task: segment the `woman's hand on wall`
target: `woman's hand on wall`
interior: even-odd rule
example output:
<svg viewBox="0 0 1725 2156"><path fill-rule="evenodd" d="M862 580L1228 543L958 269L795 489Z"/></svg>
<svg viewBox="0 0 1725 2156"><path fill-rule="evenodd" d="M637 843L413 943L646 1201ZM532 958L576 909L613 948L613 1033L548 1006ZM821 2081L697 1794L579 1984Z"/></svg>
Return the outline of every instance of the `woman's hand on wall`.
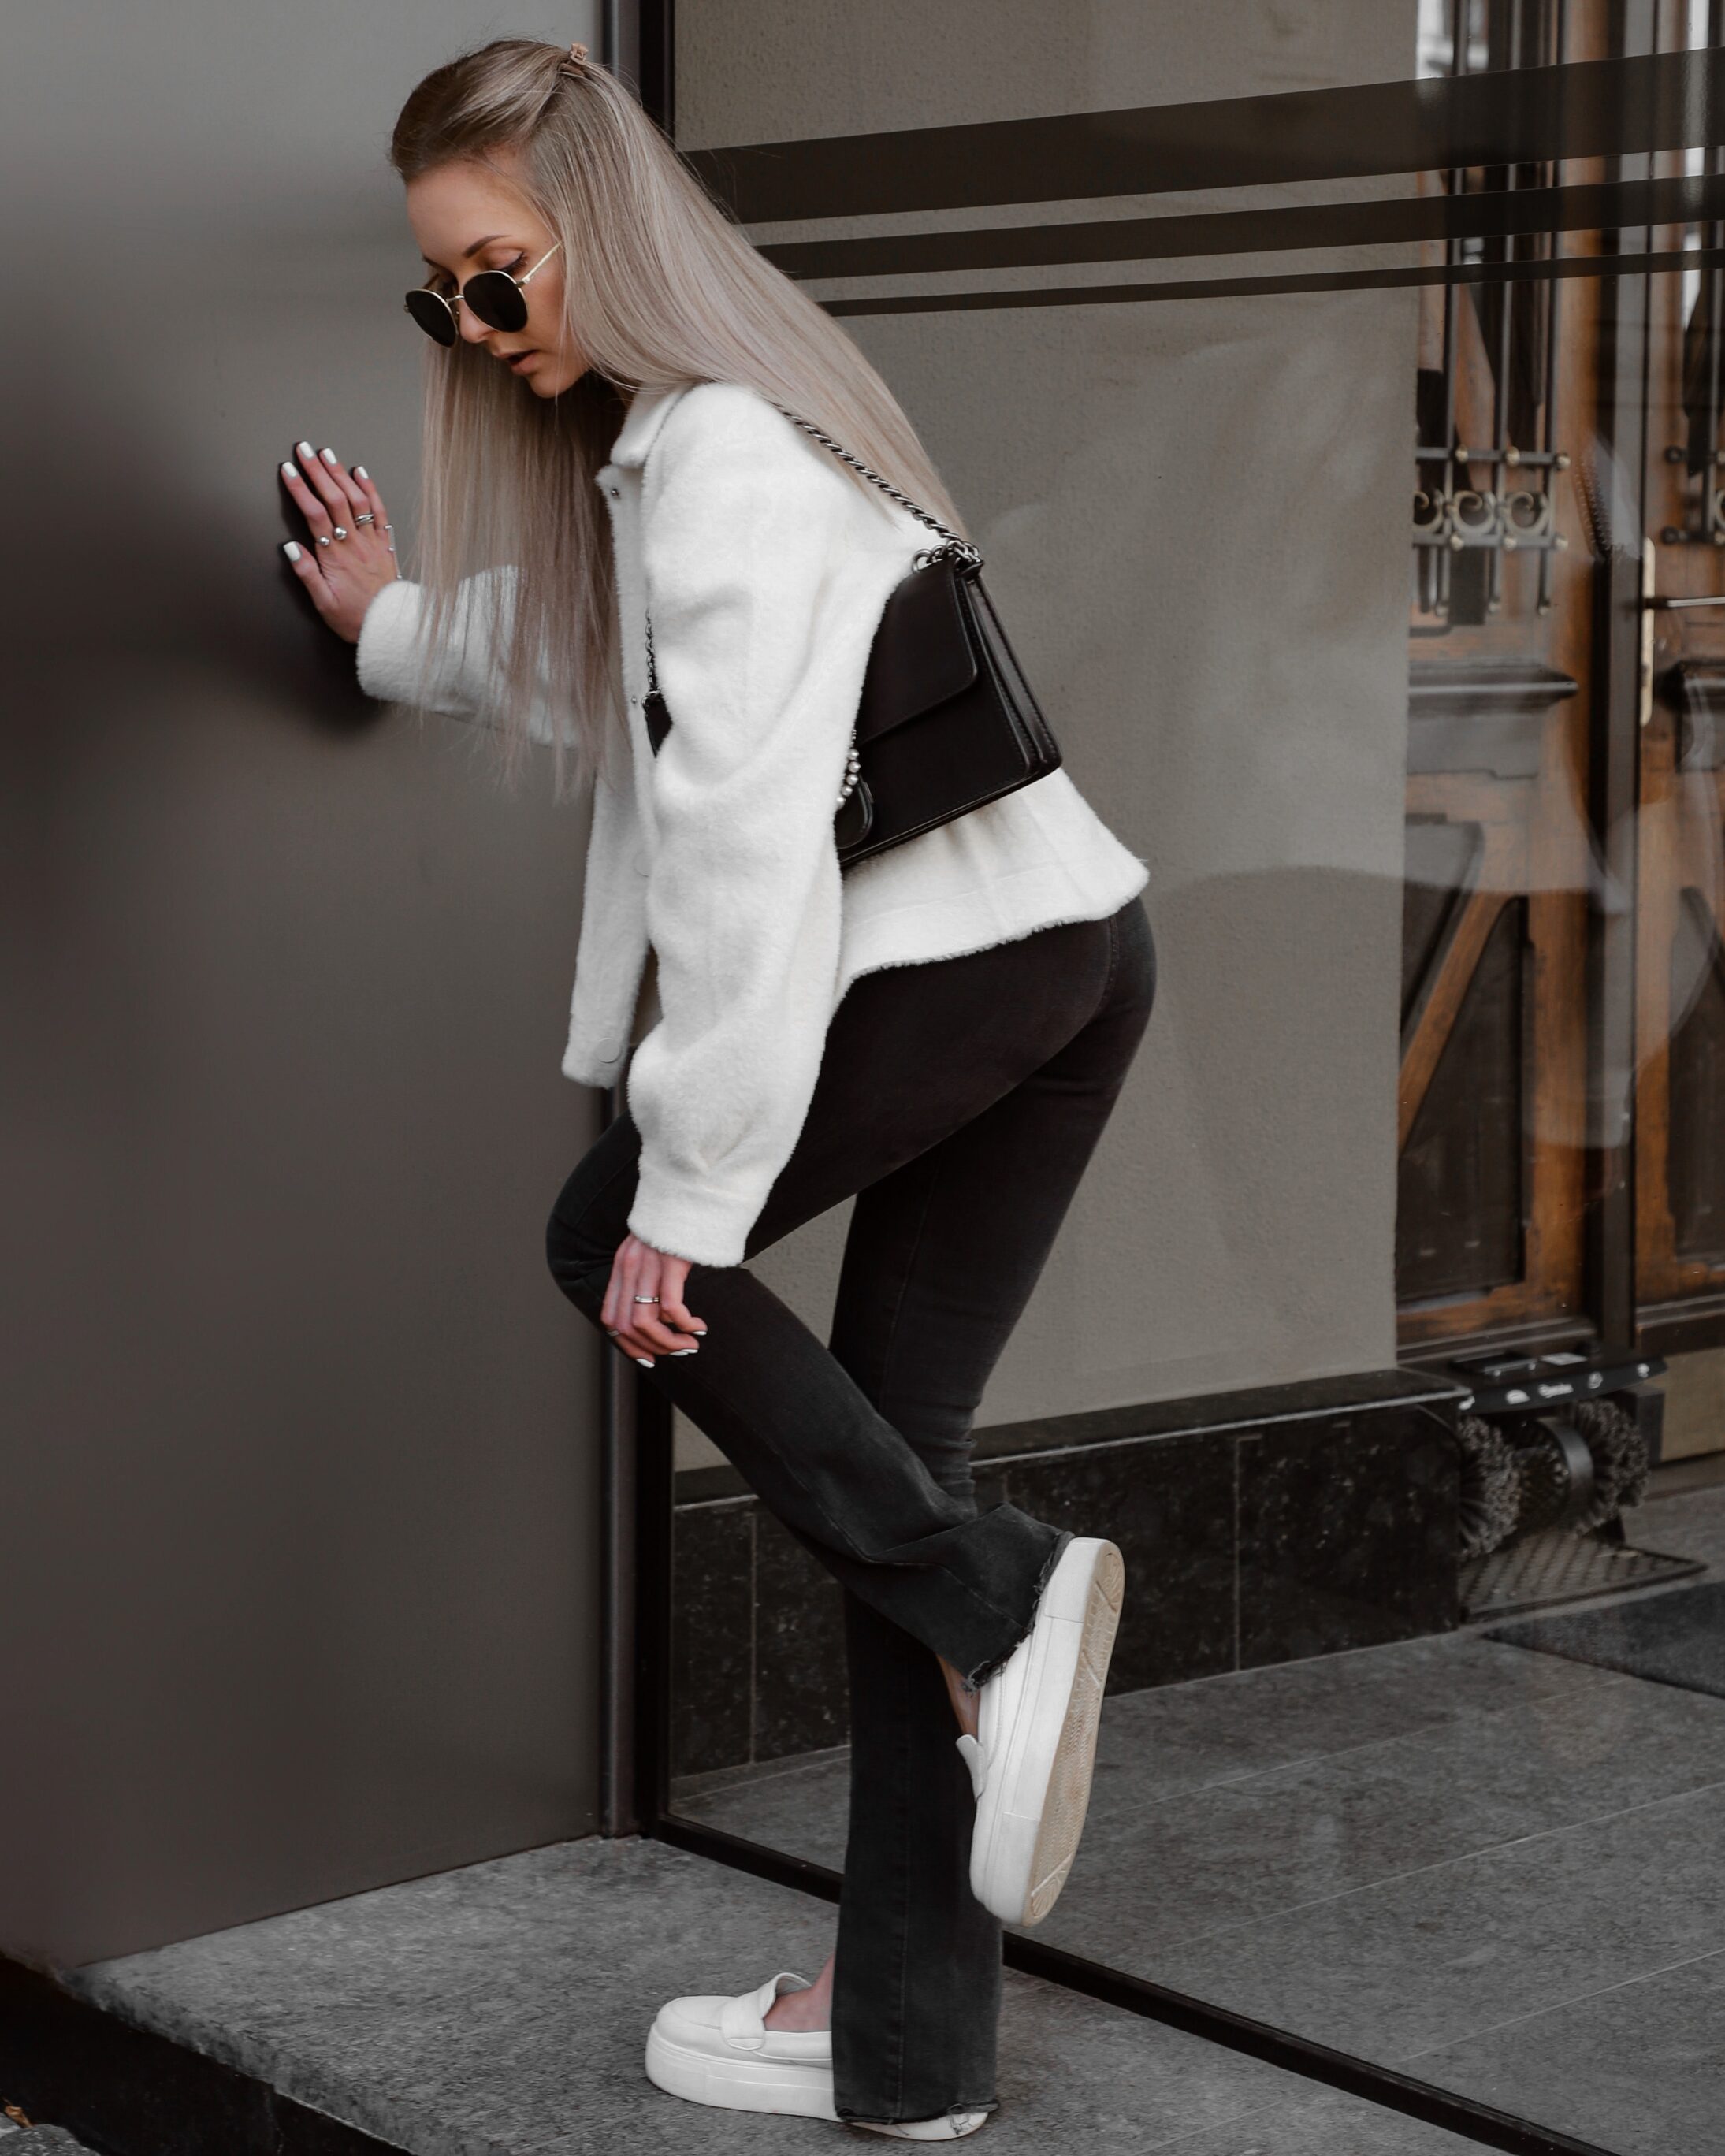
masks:
<svg viewBox="0 0 1725 2156"><path fill-rule="evenodd" d="M305 521L310 543L289 541L284 550L322 619L347 642L357 644L367 610L379 590L398 576L392 531L383 501L362 465L350 473L327 448L318 453L304 441L296 446L297 461L285 461L280 469L282 480Z"/></svg>
<svg viewBox="0 0 1725 2156"><path fill-rule="evenodd" d="M629 1233L617 1249L601 1315L602 1323L617 1343L638 1361L650 1364L657 1353L685 1354L696 1352L706 1323L691 1314L683 1301L691 1261L655 1249ZM644 1296L657 1296L656 1306L636 1300Z"/></svg>

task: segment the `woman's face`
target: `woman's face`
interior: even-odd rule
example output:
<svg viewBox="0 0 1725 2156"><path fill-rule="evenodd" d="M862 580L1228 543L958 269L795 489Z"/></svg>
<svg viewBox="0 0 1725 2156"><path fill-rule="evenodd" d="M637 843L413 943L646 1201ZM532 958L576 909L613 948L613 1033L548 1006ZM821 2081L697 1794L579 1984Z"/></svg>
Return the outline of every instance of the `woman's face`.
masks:
<svg viewBox="0 0 1725 2156"><path fill-rule="evenodd" d="M434 169L413 180L405 189L408 217L428 268L447 297L478 271L496 269L522 278L555 246L557 236L531 208L525 192L511 177L519 170L518 152L495 152L491 166L461 161ZM467 306L455 307L459 334L523 379L536 397L552 398L569 390L591 364L569 334L563 318L564 266L561 253L545 260L523 290L528 319L519 331L501 331L486 326Z"/></svg>

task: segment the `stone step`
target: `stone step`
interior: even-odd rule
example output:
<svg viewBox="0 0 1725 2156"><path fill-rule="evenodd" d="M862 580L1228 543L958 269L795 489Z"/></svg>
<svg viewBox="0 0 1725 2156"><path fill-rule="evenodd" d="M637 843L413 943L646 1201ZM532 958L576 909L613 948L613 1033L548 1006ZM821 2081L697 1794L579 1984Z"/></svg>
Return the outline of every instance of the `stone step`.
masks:
<svg viewBox="0 0 1725 2156"><path fill-rule="evenodd" d="M384 2148L423 2156L610 2156L636 2147L661 2156L758 2156L863 2146L834 2124L711 2110L663 2096L644 2078L644 2034L662 1999L685 1991L742 1991L778 1968L814 1973L830 1945L834 1912L819 1901L654 1841L584 1840L480 1864L71 1972L53 2010L0 2015L0 2082L115 2156L352 2156ZM1144 2019L1026 1977L1009 1974L1002 2035L1001 2107L984 2130L989 2156L1080 2148L1094 2156L1176 2148L1185 2156L1457 2156L1476 2145ZM49 2048L83 2045L76 2091L50 2110L27 2088L32 2034ZM105 2064L96 2032L114 2040Z"/></svg>

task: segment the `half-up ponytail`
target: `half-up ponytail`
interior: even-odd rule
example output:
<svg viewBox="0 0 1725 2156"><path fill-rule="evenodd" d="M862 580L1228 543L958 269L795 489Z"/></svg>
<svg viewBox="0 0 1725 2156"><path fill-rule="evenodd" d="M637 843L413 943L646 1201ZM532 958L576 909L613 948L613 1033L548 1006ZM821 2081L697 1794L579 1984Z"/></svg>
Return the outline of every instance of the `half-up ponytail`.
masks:
<svg viewBox="0 0 1725 2156"><path fill-rule="evenodd" d="M957 530L964 527L916 434L884 382L840 326L762 256L702 188L630 93L607 70L550 44L504 38L452 60L428 74L408 97L394 128L390 159L404 182L458 160L485 163L514 151L536 211L562 244L567 330L592 368L563 398L546 403L465 341L428 352L419 567L432 597L432 644L447 632L461 579L505 562L515 567L510 618L494 620L507 690L504 766L512 776L525 749L526 711L541 681L573 713L583 767L606 763L621 739L609 531L594 483L633 393L708 380L744 384L815 423Z"/></svg>

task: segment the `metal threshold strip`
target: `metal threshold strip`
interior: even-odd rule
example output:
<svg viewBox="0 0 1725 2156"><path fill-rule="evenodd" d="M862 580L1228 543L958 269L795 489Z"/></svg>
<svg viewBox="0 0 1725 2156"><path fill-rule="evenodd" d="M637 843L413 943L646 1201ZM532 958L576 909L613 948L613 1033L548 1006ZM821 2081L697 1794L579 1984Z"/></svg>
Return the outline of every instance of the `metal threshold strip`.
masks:
<svg viewBox="0 0 1725 2156"><path fill-rule="evenodd" d="M1620 2156L1620 2153L1525 2120L1389 2068L1012 1932L1004 1939L1006 1966L1263 2062L1512 2156ZM839 1899L840 1876L829 1868L713 1828L661 1814L647 1830L657 1840L833 1903Z"/></svg>

